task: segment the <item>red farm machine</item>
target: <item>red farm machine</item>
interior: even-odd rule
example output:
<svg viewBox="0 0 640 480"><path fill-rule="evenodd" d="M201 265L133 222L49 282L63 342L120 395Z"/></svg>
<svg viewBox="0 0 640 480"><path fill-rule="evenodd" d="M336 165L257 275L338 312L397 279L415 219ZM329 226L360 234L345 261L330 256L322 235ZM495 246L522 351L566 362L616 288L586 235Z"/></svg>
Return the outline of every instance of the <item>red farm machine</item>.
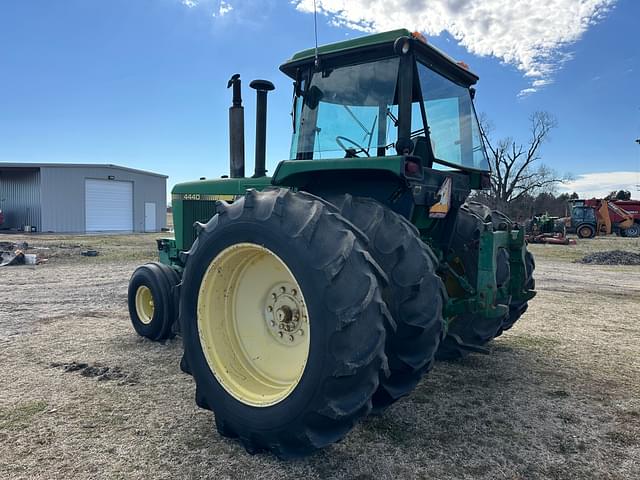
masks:
<svg viewBox="0 0 640 480"><path fill-rule="evenodd" d="M568 230L577 234L579 238L592 238L598 235L608 235L613 233L625 237L640 237L640 200L612 200L591 198L586 200L572 200L571 216L567 223Z"/></svg>

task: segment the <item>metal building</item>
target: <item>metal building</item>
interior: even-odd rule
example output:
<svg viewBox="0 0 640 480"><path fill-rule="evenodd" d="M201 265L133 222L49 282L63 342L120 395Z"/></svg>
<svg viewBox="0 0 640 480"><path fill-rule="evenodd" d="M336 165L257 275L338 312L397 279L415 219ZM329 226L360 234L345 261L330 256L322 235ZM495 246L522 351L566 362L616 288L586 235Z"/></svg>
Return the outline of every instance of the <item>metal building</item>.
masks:
<svg viewBox="0 0 640 480"><path fill-rule="evenodd" d="M96 232L123 231L148 232L159 231L166 226L166 175L106 164L60 164L0 163L0 208L4 213L5 220L0 229L24 230L27 226L39 232Z"/></svg>

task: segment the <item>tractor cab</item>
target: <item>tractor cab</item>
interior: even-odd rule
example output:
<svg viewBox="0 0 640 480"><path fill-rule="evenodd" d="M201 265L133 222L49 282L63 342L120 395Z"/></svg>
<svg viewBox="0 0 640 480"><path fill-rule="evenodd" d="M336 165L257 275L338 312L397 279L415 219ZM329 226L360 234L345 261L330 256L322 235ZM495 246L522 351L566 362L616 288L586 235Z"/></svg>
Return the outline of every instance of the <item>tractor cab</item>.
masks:
<svg viewBox="0 0 640 480"><path fill-rule="evenodd" d="M473 104L474 88L477 78L462 64L457 63L427 43L421 35L403 29L367 37L365 42L345 42L300 53L281 66L281 70L294 79L293 131L290 160L302 160L340 158L365 158L410 155L418 158L422 167L449 170L488 172L489 166Z"/></svg>

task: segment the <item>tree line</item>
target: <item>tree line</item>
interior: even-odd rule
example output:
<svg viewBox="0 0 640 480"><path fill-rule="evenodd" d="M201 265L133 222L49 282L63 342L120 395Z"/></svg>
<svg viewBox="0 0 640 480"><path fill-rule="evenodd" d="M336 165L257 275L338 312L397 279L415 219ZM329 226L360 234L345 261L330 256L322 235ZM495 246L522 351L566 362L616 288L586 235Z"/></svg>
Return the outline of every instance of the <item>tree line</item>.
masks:
<svg viewBox="0 0 640 480"><path fill-rule="evenodd" d="M529 136L523 143L510 137L493 139L493 126L486 116L480 116L480 132L492 170L490 190L474 192L473 198L495 209L501 210L517 221L522 221L536 215L547 214L560 217L570 215L570 200L579 198L577 193L556 195L558 186L571 180L571 174L559 174L541 161L541 146L549 140L550 134L558 125L556 118L548 112L538 111L529 116ZM631 192L624 190L617 190L604 197L609 200L631 200Z"/></svg>
<svg viewBox="0 0 640 480"><path fill-rule="evenodd" d="M570 216L571 210L570 200L579 199L578 193L573 192L572 194L564 193L557 195L551 192L541 192L536 195L524 194L517 199L510 202L501 210L506 213L513 219L521 223L525 220L540 215L547 214L551 216L560 217ZM495 199L487 192L477 192L472 199L496 208Z"/></svg>

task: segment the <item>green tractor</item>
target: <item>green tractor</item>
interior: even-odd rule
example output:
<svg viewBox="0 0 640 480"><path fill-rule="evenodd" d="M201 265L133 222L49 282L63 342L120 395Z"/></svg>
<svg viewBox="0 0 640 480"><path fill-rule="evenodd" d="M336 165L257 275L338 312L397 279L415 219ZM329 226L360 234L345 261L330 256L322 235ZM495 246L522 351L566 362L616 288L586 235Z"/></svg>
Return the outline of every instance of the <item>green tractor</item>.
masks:
<svg viewBox="0 0 640 480"><path fill-rule="evenodd" d="M501 213L467 199L472 190L488 188L490 171L473 104L477 76L408 30L397 30L299 52L279 68L294 81L291 159L281 161L270 178L265 171L266 98L273 85L261 79L250 83L257 90L256 165L254 176L244 176L244 123L239 75L232 76L233 105L230 109L230 177L177 184L171 193L176 237L158 240L159 261L138 267L129 284L129 308L134 328L141 335L158 342L179 334L185 347L180 367L195 380L197 405L214 412L217 429L224 436L238 438L249 452L270 451L283 458L306 455L343 438L369 412L379 412L410 392L437 359L457 359L475 351L487 351L486 343L516 323L534 294L534 260L525 248L524 230Z"/></svg>

